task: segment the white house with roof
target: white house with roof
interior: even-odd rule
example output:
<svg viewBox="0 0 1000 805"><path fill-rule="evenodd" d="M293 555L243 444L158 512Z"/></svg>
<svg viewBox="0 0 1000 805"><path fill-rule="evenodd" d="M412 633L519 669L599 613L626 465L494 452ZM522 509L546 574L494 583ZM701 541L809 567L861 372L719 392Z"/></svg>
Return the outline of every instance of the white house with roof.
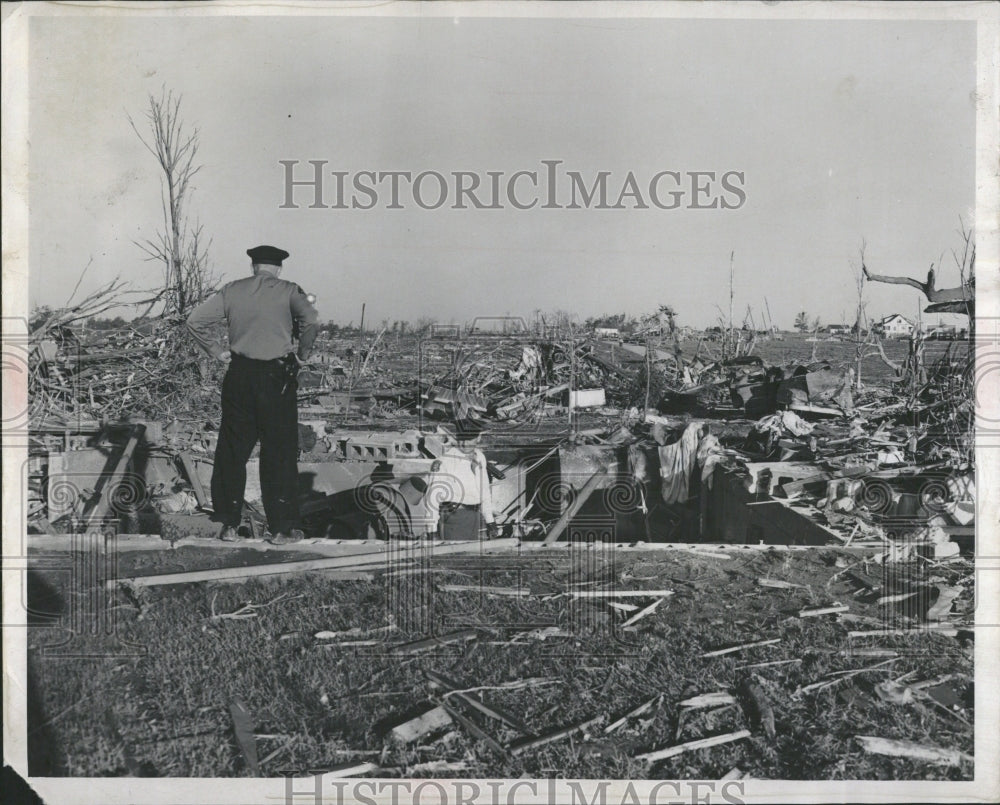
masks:
<svg viewBox="0 0 1000 805"><path fill-rule="evenodd" d="M902 315L897 313L886 317L875 324L874 328L885 337L894 338L909 337L914 329L914 324Z"/></svg>

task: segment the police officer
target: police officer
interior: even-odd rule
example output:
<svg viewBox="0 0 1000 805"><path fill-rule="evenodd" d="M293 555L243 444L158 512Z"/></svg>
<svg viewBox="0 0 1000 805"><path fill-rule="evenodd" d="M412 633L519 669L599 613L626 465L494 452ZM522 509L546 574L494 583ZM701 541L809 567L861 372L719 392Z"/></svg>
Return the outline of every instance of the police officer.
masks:
<svg viewBox="0 0 1000 805"><path fill-rule="evenodd" d="M252 276L233 281L196 307L187 319L187 327L201 348L211 357L230 362L222 386L222 417L215 457L211 487L215 518L223 524L218 537L224 541L235 541L242 516L246 479L246 464L259 438L260 444L260 483L272 544L283 544L301 539L297 494L297 459L298 437L296 376L300 361L307 360L317 334L317 311L299 285L279 278L283 261L289 257L288 251L264 245L246 250L252 262ZM213 329L222 322L228 326L228 349L214 336ZM298 335L297 357L293 350L293 333Z"/></svg>

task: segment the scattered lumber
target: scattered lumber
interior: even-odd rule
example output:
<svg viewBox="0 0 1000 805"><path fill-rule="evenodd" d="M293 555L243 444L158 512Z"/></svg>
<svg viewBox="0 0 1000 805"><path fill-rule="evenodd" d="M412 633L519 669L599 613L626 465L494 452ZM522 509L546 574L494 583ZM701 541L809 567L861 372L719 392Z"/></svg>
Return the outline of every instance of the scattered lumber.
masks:
<svg viewBox="0 0 1000 805"><path fill-rule="evenodd" d="M704 653L700 656L703 658L714 657L737 652L752 648L760 647L775 644L780 642L780 638L773 638L734 646L715 650Z"/></svg>
<svg viewBox="0 0 1000 805"><path fill-rule="evenodd" d="M973 758L969 755L958 750L949 749L907 741L873 736L865 736L859 735L855 737L866 752L897 757L903 757L915 760L944 765L959 765L962 761L973 762Z"/></svg>
<svg viewBox="0 0 1000 805"><path fill-rule="evenodd" d="M929 687L933 687L952 680L956 674L948 673L918 682L912 683L907 686L914 691L921 691Z"/></svg>
<svg viewBox="0 0 1000 805"><path fill-rule="evenodd" d="M678 549L688 553L697 556L717 559L728 560L732 558L730 554L717 550L713 550L701 549L702 546L696 547L687 546Z"/></svg>
<svg viewBox="0 0 1000 805"><path fill-rule="evenodd" d="M439 584L438 589L445 592L478 592L482 594L515 597L526 597L531 595L530 590L525 588L505 587L494 587L479 585L447 584Z"/></svg>
<svg viewBox="0 0 1000 805"><path fill-rule="evenodd" d="M675 594L673 590L590 590L588 591L571 591L564 594L576 598L607 598L630 597L663 597Z"/></svg>
<svg viewBox="0 0 1000 805"><path fill-rule="evenodd" d="M779 660L755 663L738 666L733 670L741 670L786 664L801 663L803 658L792 658L794 659Z"/></svg>
<svg viewBox="0 0 1000 805"><path fill-rule="evenodd" d="M679 707L691 709L698 709L706 707L715 707L736 704L736 699L727 691L722 690L709 693L703 694L686 699L678 703Z"/></svg>
<svg viewBox="0 0 1000 805"><path fill-rule="evenodd" d="M510 750L512 754L516 755L556 741L562 740L574 734L585 730L602 720L605 716L601 715L543 736L525 740L511 746Z"/></svg>
<svg viewBox="0 0 1000 805"><path fill-rule="evenodd" d="M452 717L442 705L429 710L414 718L394 727L391 731L391 737L400 743L411 743L428 734L445 729L452 724Z"/></svg>
<svg viewBox="0 0 1000 805"><path fill-rule="evenodd" d="M757 579L757 585L764 587L778 589L811 589L808 585L799 584L771 578L761 577Z"/></svg>
<svg viewBox="0 0 1000 805"><path fill-rule="evenodd" d="M386 556L384 550L372 550L341 556L310 560L225 568L113 579L107 580L107 586L111 587L119 583L126 583L134 587L145 587L208 581L226 581L261 576L340 568L352 568L376 565L387 566L390 562L397 563L410 558L412 548L408 546L392 551L391 560ZM518 543L515 538L493 540L488 543L472 542L461 542L454 546L434 545L431 550L433 556L459 553L478 553L487 549L515 547Z"/></svg>
<svg viewBox="0 0 1000 805"><path fill-rule="evenodd" d="M473 629L466 629L440 636L428 638L408 643L395 645L388 649L392 654L419 654L449 645L467 642L478 638L478 633Z"/></svg>
<svg viewBox="0 0 1000 805"><path fill-rule="evenodd" d="M804 609L799 611L798 616L801 618L816 617L829 614L837 614L849 611L849 606L845 605L837 604L832 606L812 609Z"/></svg>
<svg viewBox="0 0 1000 805"><path fill-rule="evenodd" d="M353 627L349 629L340 631L320 631L314 634L314 638L318 640L328 640L357 637L364 635L384 634L395 630L398 628L393 624L385 626L372 628L360 627Z"/></svg>
<svg viewBox="0 0 1000 805"><path fill-rule="evenodd" d="M373 762L355 761L350 761L339 765L319 776L320 779L327 778L347 778L358 777L372 772L378 770L379 766Z"/></svg>
<svg viewBox="0 0 1000 805"><path fill-rule="evenodd" d="M895 662L899 658L894 657L874 665L863 668L829 674L826 676L832 676L832 679L827 679L798 688L793 694L794 698L805 693L827 688L838 684L853 677L861 674L879 670L884 671L890 670L884 666Z"/></svg>
<svg viewBox="0 0 1000 805"><path fill-rule="evenodd" d="M525 630L517 634L513 640L501 641L495 641L491 644L510 645L516 643L523 643L522 638L544 641L550 638L557 637L572 637L573 633L558 626L548 626Z"/></svg>
<svg viewBox="0 0 1000 805"><path fill-rule="evenodd" d="M917 627L905 629L901 628L888 628L865 630L856 630L848 632L848 637L853 638L879 636L896 636L938 634L944 636L955 637L958 631L957 628L917 626Z"/></svg>
<svg viewBox="0 0 1000 805"><path fill-rule="evenodd" d="M464 761L454 761L434 760L415 764L407 767L407 776L413 776L420 774L435 773L445 771L464 771L469 765Z"/></svg>
<svg viewBox="0 0 1000 805"><path fill-rule="evenodd" d="M902 602L918 595L920 591L913 591L911 592L886 595L879 598L876 603L879 605L885 605Z"/></svg>
<svg viewBox="0 0 1000 805"><path fill-rule="evenodd" d="M385 564L387 559L383 556L367 553L355 555L291 562L273 563L240 567L232 567L115 579L110 579L105 583L110 587L120 583L125 583L133 587L147 587L209 581L226 581L239 580L254 577L349 567L360 567Z"/></svg>
<svg viewBox="0 0 1000 805"><path fill-rule="evenodd" d="M657 599L648 606L637 612L621 624L621 628L625 629L633 627L637 622L653 612L667 599L663 597Z"/></svg>
<svg viewBox="0 0 1000 805"><path fill-rule="evenodd" d="M751 732L747 729L700 739L668 747L648 753L642 754L634 757L636 761L651 763L681 754L685 752L711 747L744 739L751 736Z"/></svg>

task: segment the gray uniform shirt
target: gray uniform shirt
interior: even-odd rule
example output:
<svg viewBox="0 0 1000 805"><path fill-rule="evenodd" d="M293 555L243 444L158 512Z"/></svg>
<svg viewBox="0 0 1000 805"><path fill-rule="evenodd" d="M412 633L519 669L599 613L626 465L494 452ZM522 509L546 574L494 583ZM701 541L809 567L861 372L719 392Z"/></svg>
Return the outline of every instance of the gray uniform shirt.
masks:
<svg viewBox="0 0 1000 805"><path fill-rule="evenodd" d="M187 320L187 327L201 348L212 357L218 357L228 349L213 335L213 327L221 322L228 325L229 349L233 353L259 360L269 360L282 357L293 350L293 330L298 326L298 358L305 360L309 355L317 334L317 311L297 284L279 278L265 270L260 270L256 275L233 281L193 309Z"/></svg>

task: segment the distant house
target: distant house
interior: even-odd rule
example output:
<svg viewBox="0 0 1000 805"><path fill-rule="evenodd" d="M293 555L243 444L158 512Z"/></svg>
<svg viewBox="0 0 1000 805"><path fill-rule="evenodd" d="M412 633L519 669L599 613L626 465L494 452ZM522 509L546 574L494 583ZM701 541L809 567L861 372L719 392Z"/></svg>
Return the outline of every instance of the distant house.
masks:
<svg viewBox="0 0 1000 805"><path fill-rule="evenodd" d="M621 338L621 334L619 328L612 328L596 327L594 333L596 338L601 339L607 339L616 340Z"/></svg>
<svg viewBox="0 0 1000 805"><path fill-rule="evenodd" d="M914 329L914 324L900 314L893 314L882 319L874 325L874 329L882 335L891 338L896 338L909 337Z"/></svg>
<svg viewBox="0 0 1000 805"><path fill-rule="evenodd" d="M832 335L846 335L852 333L852 326L847 324L830 324L824 328L825 332Z"/></svg>

